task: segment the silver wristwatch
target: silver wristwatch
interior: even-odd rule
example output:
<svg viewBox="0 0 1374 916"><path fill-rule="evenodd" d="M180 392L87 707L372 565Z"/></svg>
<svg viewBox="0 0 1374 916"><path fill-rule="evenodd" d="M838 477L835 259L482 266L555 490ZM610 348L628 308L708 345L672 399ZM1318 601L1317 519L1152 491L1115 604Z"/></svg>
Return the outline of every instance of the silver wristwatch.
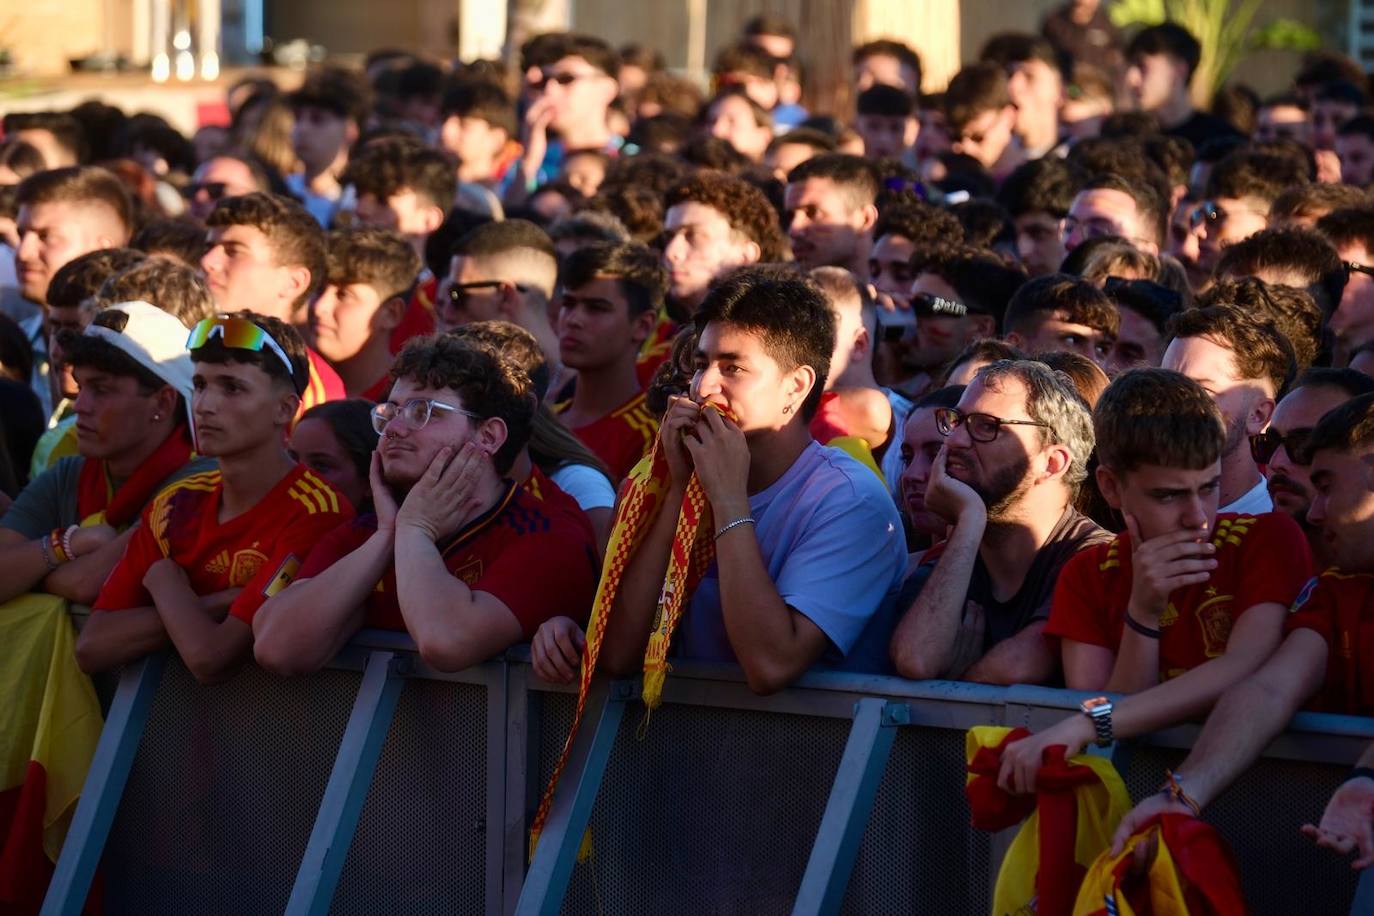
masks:
<svg viewBox="0 0 1374 916"><path fill-rule="evenodd" d="M1112 744L1114 740L1112 724L1112 717L1113 704L1109 697L1102 696L1085 699L1080 705L1080 709L1083 714L1089 717L1093 724L1096 734L1096 745L1100 747L1106 747Z"/></svg>

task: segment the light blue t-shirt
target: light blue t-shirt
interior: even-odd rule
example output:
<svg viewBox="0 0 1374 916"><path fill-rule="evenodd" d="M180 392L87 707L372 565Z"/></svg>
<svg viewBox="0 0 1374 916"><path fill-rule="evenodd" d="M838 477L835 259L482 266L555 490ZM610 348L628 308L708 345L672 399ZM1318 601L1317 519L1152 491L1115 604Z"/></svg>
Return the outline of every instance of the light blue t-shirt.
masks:
<svg viewBox="0 0 1374 916"><path fill-rule="evenodd" d="M889 388L882 388L888 399L893 413L892 440L887 446L883 454L880 466L891 495L895 502L901 503L900 478L904 468L901 458L901 448L905 423L914 408L914 403L903 395Z"/></svg>
<svg viewBox="0 0 1374 916"><path fill-rule="evenodd" d="M777 482L748 499L765 568L785 603L810 619L827 635L831 644L820 663L853 671L890 672L888 644L895 621L896 602L907 560L903 530L895 504L880 480L867 468L842 451L812 442ZM680 631L679 653L683 658L736 662L723 622L717 566L713 562L693 596Z"/></svg>

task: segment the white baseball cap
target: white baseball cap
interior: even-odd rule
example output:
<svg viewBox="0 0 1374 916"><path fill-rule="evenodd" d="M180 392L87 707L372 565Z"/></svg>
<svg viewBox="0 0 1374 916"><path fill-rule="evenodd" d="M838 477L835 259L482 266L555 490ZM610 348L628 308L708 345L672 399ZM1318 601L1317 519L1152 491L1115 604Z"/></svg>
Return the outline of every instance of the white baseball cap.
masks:
<svg viewBox="0 0 1374 916"><path fill-rule="evenodd" d="M189 417L192 389L193 365L186 347L188 330L176 317L146 301L135 300L114 304L98 314L98 323L93 322L84 329L83 336L94 337L119 349L182 395L186 402ZM120 329L114 329L121 321L105 317L111 313L121 313L126 316Z"/></svg>

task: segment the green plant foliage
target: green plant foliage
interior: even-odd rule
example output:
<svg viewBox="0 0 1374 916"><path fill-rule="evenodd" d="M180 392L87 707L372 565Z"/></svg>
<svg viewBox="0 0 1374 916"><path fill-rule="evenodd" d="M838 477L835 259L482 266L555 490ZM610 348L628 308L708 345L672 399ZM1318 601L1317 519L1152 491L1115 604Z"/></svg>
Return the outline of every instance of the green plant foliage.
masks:
<svg viewBox="0 0 1374 916"><path fill-rule="evenodd" d="M1302 23L1286 19L1276 20L1257 30L1252 22L1262 5L1262 0L1117 0L1108 13L1118 28L1143 27L1167 21L1177 22L1198 38L1202 48L1201 60L1194 77L1193 94L1197 103L1205 105L1224 82L1247 52L1258 49L1307 51L1321 47L1321 38L1315 30Z"/></svg>

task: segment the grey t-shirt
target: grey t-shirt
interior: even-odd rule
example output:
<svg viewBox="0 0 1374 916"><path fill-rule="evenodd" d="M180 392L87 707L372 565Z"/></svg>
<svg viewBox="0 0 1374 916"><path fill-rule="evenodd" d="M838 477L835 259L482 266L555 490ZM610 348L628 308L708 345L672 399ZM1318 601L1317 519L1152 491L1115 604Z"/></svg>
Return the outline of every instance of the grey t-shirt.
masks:
<svg viewBox="0 0 1374 916"><path fill-rule="evenodd" d="M0 527L17 531L30 540L43 536L55 528L63 528L80 523L77 501L79 478L85 458L77 455L61 459L45 472L29 482L0 521ZM158 490L175 481L192 474L213 470L218 465L213 458L196 458L179 468L158 486Z"/></svg>

